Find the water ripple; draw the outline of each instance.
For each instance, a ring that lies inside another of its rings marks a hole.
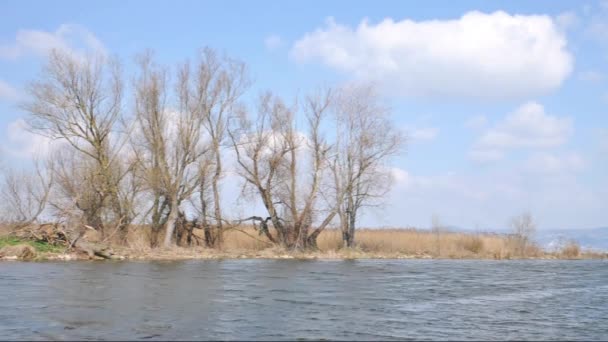
[[[140,262],[130,263],[0,263],[0,291],[5,299],[0,304],[0,335],[7,339],[115,340],[126,339],[159,340],[419,340],[602,340],[608,336],[608,269],[602,261],[508,261],[366,260],[347,261],[245,260],[171,262],[169,263]]]

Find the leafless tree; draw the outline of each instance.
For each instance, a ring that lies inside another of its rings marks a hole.
[[[132,143],[137,156],[138,165],[146,185],[153,195],[152,218],[153,226],[157,229],[165,224],[166,230],[163,245],[167,247],[173,245],[173,238],[180,213],[180,205],[197,190],[199,182],[199,175],[196,164],[208,149],[202,138],[202,125],[205,118],[203,113],[192,106],[189,86],[191,73],[187,63],[179,68],[175,87],[177,109],[170,109],[167,104],[169,93],[167,70],[154,64],[151,52],[146,52],[138,58],[140,70],[139,75],[135,82],[135,114],[137,131]]]
[[[203,225],[205,232],[205,239],[208,246],[215,247],[222,244],[223,238],[223,227],[224,221],[221,205],[221,198],[220,181],[224,173],[223,160],[224,147],[228,142],[227,127],[236,110],[240,107],[239,100],[251,83],[247,75],[246,65],[242,62],[225,56],[219,56],[217,52],[209,48],[204,48],[196,65],[192,81],[188,83],[187,91],[189,110],[197,113],[204,118],[203,123],[210,141],[210,156],[200,161],[200,201]],[[213,208],[211,216],[210,203]]]
[[[525,256],[526,248],[530,245],[532,238],[536,231],[536,224],[534,218],[530,212],[526,211],[516,216],[511,219],[510,224],[515,241],[517,250],[519,254]]]
[[[327,169],[328,158],[331,147],[324,138],[321,129],[323,120],[328,116],[328,110],[331,103],[331,91],[327,90],[316,95],[307,97],[303,106],[307,128],[306,134],[296,131],[296,121],[299,110],[297,104],[290,108],[279,98],[269,93],[260,96],[257,117],[254,119],[243,117],[237,130],[230,131],[240,175],[245,180],[246,188],[256,194],[262,202],[268,214],[266,218],[258,217],[250,218],[260,223],[260,228],[270,240],[286,248],[316,248],[316,238],[331,222],[337,213],[337,205],[333,204],[320,209],[322,179]],[[268,229],[268,222],[271,222],[276,232],[276,237]]]
[[[153,234],[152,244],[157,245],[158,233],[167,221],[171,203],[171,197],[167,188],[171,186],[171,179],[168,150],[169,139],[176,137],[168,137],[168,127],[170,118],[166,108],[168,80],[167,70],[157,66],[153,62],[153,54],[150,50],[137,57],[140,69],[138,77],[134,82],[135,115],[136,129],[131,138],[131,143],[137,159],[135,172],[144,185],[146,193],[151,195],[152,206],[147,213],[151,215],[151,226]]]
[[[53,177],[52,173],[48,171],[51,165],[50,159],[44,167],[36,158],[34,161],[35,166],[33,170],[21,170],[9,169],[3,172],[3,181],[0,189],[1,211],[3,219],[8,221],[12,228],[16,229],[27,226],[36,222],[46,209],[53,182]]]
[[[380,99],[372,85],[348,85],[340,89],[334,103],[336,116],[336,147],[331,163],[331,169],[335,178],[336,194],[343,197],[335,198],[339,202],[338,211],[342,231],[344,247],[354,247],[356,223],[363,207],[379,205],[390,188],[391,180],[391,170],[388,166],[388,161],[400,152],[404,139],[401,133],[390,119],[390,111],[380,103]]]
[[[119,63],[99,55],[93,55],[82,58],[76,57],[64,52],[52,51],[45,67],[38,80],[31,83],[28,88],[29,100],[21,106],[29,113],[29,123],[35,132],[56,139],[62,139],[78,152],[84,163],[89,166],[89,173],[85,176],[93,190],[94,196],[88,198],[89,204],[77,203],[87,219],[87,223],[105,234],[101,213],[107,206],[112,211],[114,220],[123,236],[132,218],[129,212],[124,207],[119,193],[120,183],[130,169],[119,167],[120,144],[112,141],[112,133],[117,138],[116,125],[122,116],[122,104],[123,88]]]
[[[389,187],[391,174],[388,162],[401,148],[403,139],[389,118],[390,111],[382,105],[373,87],[361,85],[319,91],[290,106],[269,92],[260,97],[256,115],[251,116],[241,100],[250,83],[245,64],[205,48],[194,63],[186,62],[173,69],[156,64],[150,51],[137,57],[138,72],[133,81],[132,116],[126,116],[123,107],[123,90],[122,73],[118,63],[101,55],[78,57],[53,50],[40,77],[29,85],[29,100],[21,106],[29,113],[29,123],[35,132],[67,142],[66,147],[54,156],[55,163],[49,170],[56,184],[49,202],[58,215],[82,220],[82,224],[95,227],[106,239],[118,231],[123,239],[133,219],[139,216],[151,224],[156,234],[166,227],[163,246],[172,246],[180,224],[186,218],[184,201],[188,201],[199,212],[198,223],[204,230],[206,244],[211,247],[221,247],[224,229],[231,224],[222,209],[221,181],[224,174],[227,153],[236,153],[238,172],[245,184],[244,189],[262,201],[267,214],[251,218],[270,241],[288,248],[315,248],[318,235],[338,217],[342,229],[345,247],[353,247],[357,220],[363,208],[380,205]],[[142,204],[147,207],[142,215],[138,209]],[[326,132],[335,129],[335,136]]]
[[[434,235],[435,235],[436,251],[436,255],[439,256],[441,255],[441,235],[443,232],[444,228],[440,218],[438,214],[433,214],[431,218],[431,229]]]

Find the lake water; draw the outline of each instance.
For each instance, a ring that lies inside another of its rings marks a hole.
[[[277,340],[312,339],[349,340],[433,339],[438,340],[502,340],[506,339],[563,340],[608,340],[608,261],[505,261],[401,260],[313,261],[279,260],[232,260],[226,261],[150,262],[98,262],[32,263],[0,262],[0,339],[79,339],[169,339]]]

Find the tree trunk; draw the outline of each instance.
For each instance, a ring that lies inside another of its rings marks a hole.
[[[215,244],[215,242],[213,238],[213,234],[212,233],[211,228],[208,224],[204,224],[204,231],[205,243],[208,248],[213,248]]]
[[[220,151],[218,143],[216,141],[215,151],[216,161],[216,165],[215,173],[212,180],[212,187],[214,199],[215,218],[216,226],[215,226],[214,247],[222,246],[223,241],[223,227],[222,218],[221,203],[219,185],[219,180],[221,176],[222,170],[222,164]]]
[[[356,212],[352,211],[351,212],[348,216],[349,216],[348,230],[348,234],[346,243],[348,248],[353,248],[355,245],[355,238],[356,218]]]
[[[343,246],[346,248],[350,248],[354,247],[355,241],[354,236],[355,238],[356,216],[356,210],[354,209],[353,200],[349,197],[348,206],[344,218],[340,217],[343,221],[342,224],[342,228]]]
[[[349,232],[348,227],[342,227],[342,232],[343,248],[349,248],[349,244],[348,241],[350,241]]]
[[[175,232],[178,216],[178,205],[177,200],[173,199],[171,203],[170,211],[166,223],[166,232],[164,242],[164,247],[169,247],[173,246],[172,238]]]
[[[318,235],[316,234],[312,234],[305,239],[306,243],[304,247],[308,250],[318,250],[317,239]]]
[[[160,229],[162,228],[161,219],[162,210],[160,204],[160,195],[156,194],[155,195],[152,211],[151,233],[151,237],[150,241],[151,247],[157,247],[159,243],[158,237]]]
[[[159,244],[159,237],[160,227],[157,227],[153,225],[151,227],[150,248],[151,247],[153,248],[158,246]]]

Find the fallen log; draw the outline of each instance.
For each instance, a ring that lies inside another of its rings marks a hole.
[[[111,247],[105,245],[93,243],[86,242],[81,240],[77,240],[74,244],[73,248],[87,253],[90,258],[99,257],[104,259],[119,260],[124,259],[124,257],[116,255]]]

